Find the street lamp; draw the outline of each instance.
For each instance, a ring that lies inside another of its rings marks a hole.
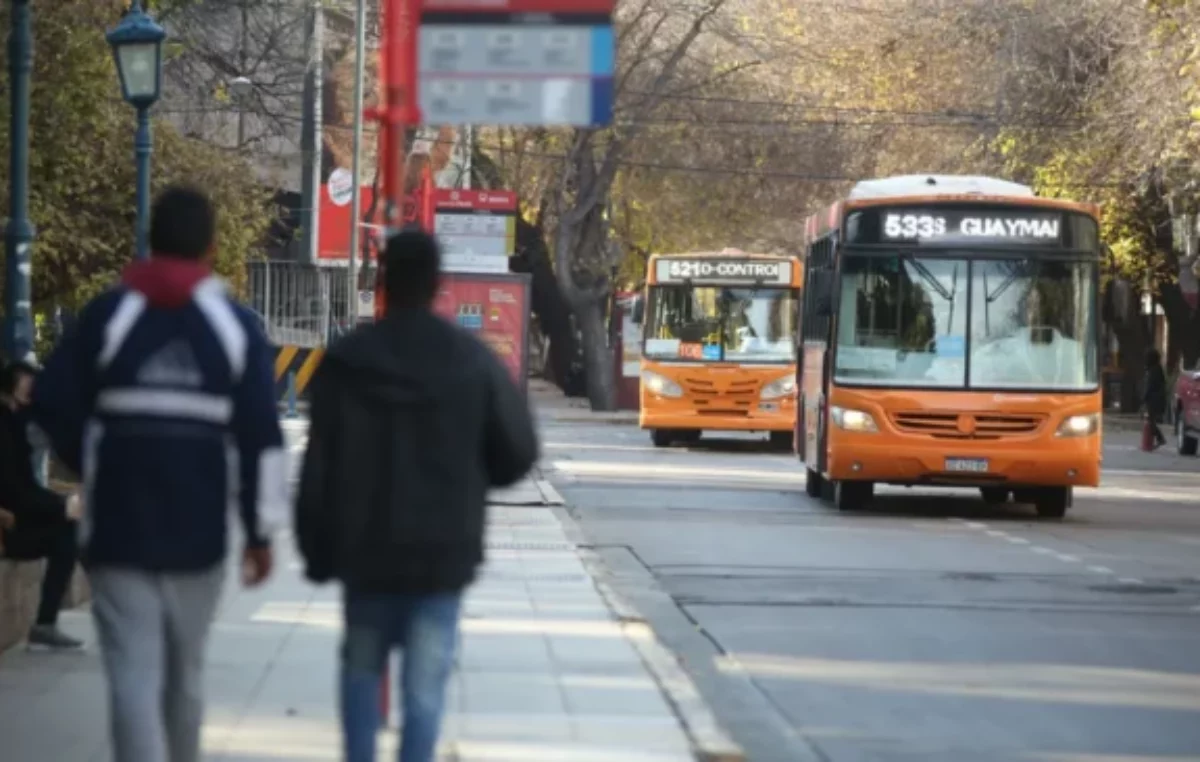
[[[134,1],[118,26],[107,33],[107,40],[112,47],[124,99],[137,109],[137,130],[135,140],[135,153],[137,164],[137,189],[136,257],[144,260],[149,255],[148,235],[150,196],[150,160],[152,148],[149,109],[160,97],[162,72],[162,46],[166,36],[165,30],[143,11],[139,0]]]

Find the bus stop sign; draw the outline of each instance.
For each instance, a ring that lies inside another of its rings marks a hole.
[[[418,45],[418,93],[423,120],[426,124],[521,126],[606,126],[612,121],[615,44],[612,19],[616,0],[423,0]]]

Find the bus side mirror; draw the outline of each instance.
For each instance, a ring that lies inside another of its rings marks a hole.
[[[635,325],[641,325],[644,323],[645,303],[643,297],[639,297],[634,300],[632,311],[632,320]]]

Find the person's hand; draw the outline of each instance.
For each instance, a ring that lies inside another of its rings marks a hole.
[[[244,552],[242,568],[244,585],[248,587],[256,587],[262,585],[270,576],[273,565],[273,554],[270,547],[247,547]]]
[[[16,518],[14,514],[0,507],[0,530],[12,530],[16,524]]]
[[[81,496],[77,491],[68,497],[66,504],[66,514],[68,519],[72,521],[78,521],[82,518],[84,508]]]

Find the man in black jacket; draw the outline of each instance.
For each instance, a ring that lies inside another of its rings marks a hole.
[[[390,649],[402,648],[404,721],[400,762],[433,762],[447,681],[453,663],[462,591],[471,584],[482,561],[488,489],[516,483],[532,469],[539,455],[536,434],[526,401],[497,358],[478,339],[433,314],[441,256],[435,239],[421,232],[403,232],[390,239],[385,254],[386,318],[357,329],[330,348],[312,383],[309,438],[296,509],[295,530],[310,580],[320,583],[337,579],[344,587],[345,636],[342,648],[341,707],[347,762],[373,761],[380,717],[379,688]]]
[[[6,365],[0,373],[0,508],[4,508],[8,516],[0,516],[0,554],[15,560],[47,560],[41,589],[36,621],[29,634],[29,646],[56,649],[78,649],[83,643],[61,631],[57,624],[60,609],[78,560],[77,520],[81,511],[78,497],[65,498],[43,486],[35,473],[32,443],[29,438],[30,419],[27,413],[35,370],[31,365],[19,362]]]

